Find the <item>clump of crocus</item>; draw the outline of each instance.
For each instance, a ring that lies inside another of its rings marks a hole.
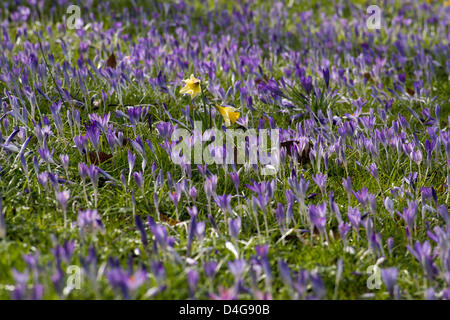
[[[128,299],[132,298],[131,295],[133,295],[139,287],[143,285],[147,280],[147,271],[143,268],[138,269],[134,272],[131,270],[123,270],[120,266],[118,260],[110,259],[110,264],[109,269],[106,273],[106,276],[110,285],[121,292],[124,299]]]
[[[86,234],[91,234],[95,235],[98,231],[102,231],[104,227],[103,226],[100,216],[98,213],[97,209],[89,209],[85,210],[80,210],[78,213],[77,223],[79,228],[80,228],[80,232],[83,238]]]

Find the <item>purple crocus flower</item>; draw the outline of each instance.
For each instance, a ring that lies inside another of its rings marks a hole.
[[[297,180],[295,173],[294,171],[289,179],[288,177],[288,183],[291,189],[297,197],[298,199],[303,200],[305,199],[307,190],[308,190],[309,185],[309,181],[307,181],[302,177],[304,176],[300,176],[300,180]]]
[[[350,232],[351,225],[345,222],[340,222],[338,226],[339,233],[341,237],[341,238],[344,242],[345,243],[349,230]]]
[[[432,250],[430,243],[426,241],[422,244],[418,241],[415,242],[414,247],[407,245],[407,248],[417,261],[421,264],[422,268],[426,275],[430,280],[434,278],[440,272],[436,266],[433,261]]]
[[[156,241],[162,248],[166,248],[168,245],[168,236],[166,228],[162,225],[155,224],[150,226],[152,228],[150,228],[154,236]]]
[[[309,208],[309,214],[311,221],[321,234],[325,234],[326,223],[327,205],[325,201],[323,203],[316,206],[312,204]]]
[[[322,174],[323,173],[317,173],[313,178],[313,180],[319,188],[323,196],[324,194],[325,196],[327,180],[327,176]]]
[[[194,187],[192,187],[189,191],[189,195],[190,197],[194,202],[194,204],[197,197],[197,189]]]
[[[287,263],[282,259],[278,259],[278,266],[281,278],[285,285],[289,287],[292,287],[292,280],[290,270]]]
[[[93,184],[95,188],[97,187],[98,183],[98,172],[99,174],[98,168],[94,165],[93,164],[87,167],[87,173]]]
[[[239,216],[235,219],[228,218],[228,227],[230,235],[230,236],[236,240],[238,238],[241,227],[241,219]]]
[[[312,78],[311,76],[306,76],[308,77],[302,77],[301,76],[300,81],[303,87],[307,94],[308,95],[310,94],[313,89]]]
[[[147,273],[144,269],[140,269],[133,273],[130,270],[126,271],[121,269],[117,261],[110,261],[110,268],[106,273],[106,277],[108,281],[112,287],[121,291],[124,299],[129,299],[131,293],[139,288],[147,279]]]
[[[50,108],[55,125],[57,128],[59,133],[62,135],[64,130],[63,125],[61,118],[60,111],[61,111],[62,103],[60,100],[56,105],[56,103],[52,103],[50,106]]]
[[[322,74],[327,88],[329,88],[330,72],[328,67],[324,68],[322,68]]]
[[[177,184],[175,187],[175,191],[169,192],[169,199],[171,200],[175,207],[177,206],[181,198],[181,192],[180,185]]]
[[[133,175],[135,182],[138,188],[141,188],[143,184],[143,175],[141,171],[137,172],[134,172]]]
[[[163,281],[164,281],[166,277],[166,272],[163,263],[159,261],[151,261],[150,264],[151,269],[160,287],[162,287]]]
[[[189,289],[189,294],[191,299],[195,299],[194,298],[195,293],[199,279],[199,275],[197,271],[193,270],[189,270],[187,273],[187,278]]]
[[[311,272],[309,277],[315,296],[316,299],[323,299],[326,295],[326,289],[324,284],[319,274],[315,272]]]
[[[381,269],[381,276],[384,283],[392,299],[394,296],[394,288],[396,284],[398,275],[398,269],[396,268],[388,268],[384,269]]]
[[[267,245],[256,245],[255,248],[256,253],[260,259],[260,262],[263,268],[269,283],[272,281],[272,272],[269,261],[268,254],[269,250],[269,246]]]
[[[308,270],[300,270],[298,273],[297,271],[295,277],[294,275],[294,280],[292,284],[296,291],[299,297],[304,298],[306,294],[309,276],[309,274]]]
[[[47,188],[48,182],[48,174],[47,172],[43,172],[37,175],[39,176],[37,178],[39,183],[45,188]]]
[[[138,230],[140,234],[142,243],[143,243],[144,247],[147,247],[148,243],[147,236],[145,229],[144,223],[143,222],[139,215],[136,215],[135,218],[135,223]]]
[[[369,193],[367,188],[365,187],[364,187],[359,191],[353,191],[353,194],[359,203],[364,207],[368,204],[369,198]]]
[[[87,125],[86,128],[87,138],[88,136],[89,140],[96,151],[100,150],[99,149],[100,134],[101,134],[100,130],[96,124],[90,124],[92,125]]]
[[[277,207],[275,214],[276,218],[281,230],[283,231],[286,221],[286,217],[284,208],[282,204],[278,202]]]
[[[136,107],[131,107],[127,109],[128,116],[131,124],[133,125],[131,126],[135,126],[138,121],[140,120],[142,109],[142,108],[138,106]]]
[[[350,195],[351,194],[353,190],[351,178],[349,177],[346,178],[348,179],[343,178],[342,181],[344,188],[348,195]]]
[[[220,195],[216,195],[214,198],[215,202],[220,208],[222,210],[225,212],[231,213],[232,212],[231,205],[231,195],[225,194],[221,196]]]
[[[348,217],[353,228],[357,233],[360,227],[361,220],[361,216],[359,208],[357,206],[356,208],[348,207]]]
[[[22,273],[13,268],[12,273],[15,283],[14,289],[12,293],[12,299],[17,300],[22,300],[26,298],[25,296],[27,287],[27,283],[29,278],[29,275],[27,271],[26,271]]]
[[[78,211],[78,214],[77,223],[80,230],[83,235],[91,233],[95,234],[98,230],[103,230],[103,225],[101,221],[100,215],[99,215],[97,210],[95,209],[89,209],[87,210],[82,210]]]
[[[213,261],[209,261],[211,262],[207,262],[203,264],[205,273],[208,278],[213,279],[217,271],[217,266],[218,266],[217,262]]]
[[[64,212],[67,208],[67,203],[70,197],[70,190],[63,190],[65,191],[58,192],[56,193],[56,197],[61,206]]]
[[[412,151],[409,155],[410,158],[419,166],[422,160],[422,153],[420,149],[415,149],[417,150]]]
[[[60,157],[61,162],[65,171],[67,172],[69,167],[69,156],[66,154],[61,154]]]
[[[78,171],[80,174],[81,179],[84,181],[86,179],[87,175],[87,170],[88,172],[86,164],[83,162],[79,162],[78,165]]]
[[[328,199],[329,197],[330,208],[331,212],[335,214],[338,222],[341,222],[342,220],[342,219],[338,205],[335,201],[334,195],[334,191],[331,191],[330,190]]]
[[[196,237],[201,241],[204,237],[205,235],[206,225],[205,221],[198,221],[200,222],[196,222],[195,228],[194,232]]]
[[[373,163],[369,165],[367,169],[372,176],[377,180],[378,180],[379,176],[378,177],[378,172],[376,164]]]
[[[230,261],[228,263],[228,268],[229,270],[233,275],[235,279],[235,282],[239,282],[244,271],[246,265],[246,261],[243,259],[236,259],[238,260]]]
[[[450,228],[450,220],[448,212],[448,209],[446,205],[441,205],[440,207],[439,205],[438,211],[441,216],[444,220],[448,227]]]
[[[39,149],[38,148],[38,152],[42,160],[47,163],[53,163],[53,159],[52,157],[54,149],[51,153],[49,150],[46,144],[45,144],[43,148]]]
[[[394,210],[394,204],[392,200],[388,197],[386,197],[384,201],[384,205],[386,209],[391,215],[392,217]]]
[[[239,193],[239,174],[236,172],[230,172],[230,174],[229,174],[232,181],[235,187],[237,193]]]
[[[391,237],[390,236],[387,240],[387,243],[389,254],[392,254],[394,243],[394,239]]]
[[[413,229],[414,229],[417,212],[417,202],[415,201],[409,201],[408,203],[408,207],[403,209],[403,214],[400,214],[407,226],[406,228],[408,237],[411,237]]]
[[[211,176],[206,178],[204,185],[204,190],[208,199],[210,199],[214,194],[215,196],[217,185],[217,176],[213,175]]]
[[[161,122],[156,125],[158,133],[159,133],[162,138],[163,139],[168,141],[171,139],[173,131],[176,129],[176,126],[174,126],[169,122]]]

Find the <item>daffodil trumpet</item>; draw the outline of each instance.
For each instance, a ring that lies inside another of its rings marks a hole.
[[[184,87],[180,89],[180,94],[189,94],[191,97],[193,99],[202,93],[200,82],[200,79],[194,78],[196,77],[192,74],[191,73],[190,78],[183,80],[181,80],[185,83]]]

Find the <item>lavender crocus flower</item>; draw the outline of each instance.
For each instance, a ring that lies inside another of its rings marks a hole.
[[[101,134],[100,130],[95,123],[90,125],[87,125],[86,128],[87,138],[88,136],[89,140],[96,151],[99,151],[100,134]]]
[[[99,173],[98,169],[95,165],[91,165],[87,167],[87,174],[91,180],[95,188],[97,187],[98,183],[98,173]]]
[[[396,268],[389,268],[385,269],[381,269],[381,276],[384,283],[392,299],[394,296],[394,288],[396,284],[398,275],[398,269]]]
[[[326,223],[327,205],[325,201],[321,204],[316,206],[315,205],[311,205],[309,209],[309,214],[311,221],[313,224],[319,231],[322,235],[325,234],[326,236]]]
[[[172,126],[172,124],[168,122],[161,122],[156,125],[158,133],[159,133],[163,140],[170,140],[173,132],[176,128],[176,126]]]
[[[145,229],[144,224],[142,220],[139,215],[136,215],[135,218],[135,222],[136,226],[139,231],[141,238],[142,244],[143,242],[144,247],[147,247],[148,243],[147,236]]]
[[[16,300],[20,300],[25,299],[26,289],[29,276],[28,272],[26,271],[22,273],[13,268],[12,273],[15,283],[14,289],[12,293],[12,299]]]
[[[191,299],[194,299],[195,293],[199,279],[199,275],[197,271],[193,270],[189,270],[187,273],[187,279],[189,287],[189,295]]]
[[[103,230],[103,225],[101,221],[100,215],[99,215],[97,210],[95,209],[89,209],[87,210],[80,210],[78,213],[77,223],[82,235],[90,234],[91,233],[95,235],[96,232],[99,231]]]
[[[150,228],[155,238],[157,244],[163,248],[163,249],[167,248],[168,244],[168,236],[166,228],[162,225],[154,224],[156,225],[151,225]]]
[[[309,277],[315,296],[316,299],[323,299],[326,295],[326,289],[324,284],[319,274],[315,272],[311,272]]]
[[[67,208],[67,203],[70,197],[70,190],[63,190],[65,191],[58,192],[56,193],[56,197],[61,206],[64,212]]]
[[[133,175],[135,182],[138,188],[142,188],[143,182],[143,175],[141,171],[137,172],[134,172]]]
[[[239,282],[244,271],[245,270],[246,262],[244,259],[236,259],[238,260],[230,261],[228,263],[228,268],[234,277],[236,283]]]
[[[231,205],[231,195],[225,194],[221,196],[220,195],[216,195],[214,198],[215,203],[219,206],[219,208],[225,212],[231,213],[232,212]]]
[[[353,191],[353,194],[360,204],[364,207],[368,204],[369,198],[369,193],[367,188],[365,187],[364,187],[359,191]]]
[[[193,201],[195,203],[197,196],[197,189],[194,187],[192,187],[189,191],[189,195],[190,197]]]
[[[236,240],[238,238],[241,227],[241,219],[239,216],[235,219],[228,218],[228,227],[230,235],[230,236]]]
[[[207,177],[204,184],[204,190],[208,199],[209,199],[215,194],[217,186],[217,176],[213,175],[214,176]]]
[[[356,208],[348,207],[348,217],[351,223],[354,230],[358,233],[361,221],[361,216],[359,208],[357,206]]]
[[[300,200],[304,200],[306,196],[306,193],[308,189],[309,185],[309,181],[307,181],[302,177],[304,176],[300,176],[300,180],[297,180],[295,173],[293,171],[293,173],[289,179],[288,177],[288,183],[291,189],[298,198]]]
[[[339,233],[345,245],[345,243],[346,239],[349,231],[350,231],[351,225],[345,222],[340,222],[338,226]]]
[[[407,245],[407,247],[410,252],[414,257],[421,265],[426,275],[430,280],[434,278],[440,272],[436,266],[433,261],[432,250],[430,243],[426,241],[422,244],[418,241],[415,242],[414,247]]]
[[[319,188],[322,194],[322,196],[324,196],[326,191],[327,177],[327,176],[321,173],[317,173],[313,178],[313,180]]]
[[[213,261],[208,262],[204,263],[204,270],[207,277],[211,279],[214,278],[215,275],[217,271],[217,266],[218,268],[217,262]]]
[[[230,172],[230,174],[229,174],[232,181],[235,187],[237,193],[239,193],[239,174],[236,172]]]
[[[373,163],[369,165],[367,169],[372,176],[377,180],[378,180],[379,176],[378,177],[378,172],[376,164]]]
[[[403,209],[403,214],[400,214],[407,226],[406,229],[408,238],[410,238],[414,229],[417,212],[417,202],[415,201],[409,201],[408,206],[408,207]]]
[[[284,228],[285,228],[286,218],[285,211],[283,205],[280,203],[278,203],[277,206],[275,213],[276,218],[282,232],[283,232]]]
[[[281,278],[285,285],[289,287],[292,287],[292,282],[291,273],[289,268],[287,264],[284,260],[280,259],[278,261],[278,266]]]
[[[75,145],[80,153],[82,155],[86,154],[87,150],[88,137],[85,135],[81,136],[77,136],[73,137],[73,141],[75,144]]]

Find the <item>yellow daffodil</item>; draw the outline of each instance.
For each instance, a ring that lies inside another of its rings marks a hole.
[[[193,99],[201,93],[200,80],[200,79],[195,78],[193,74],[191,74],[190,78],[185,80],[181,80],[185,83],[185,85],[180,91],[181,94],[189,94],[191,97]]]
[[[239,117],[240,116],[240,112],[237,112],[235,108],[231,107],[227,107],[219,106],[217,107],[225,122],[226,127],[228,127],[232,125],[230,124],[234,124]]]

